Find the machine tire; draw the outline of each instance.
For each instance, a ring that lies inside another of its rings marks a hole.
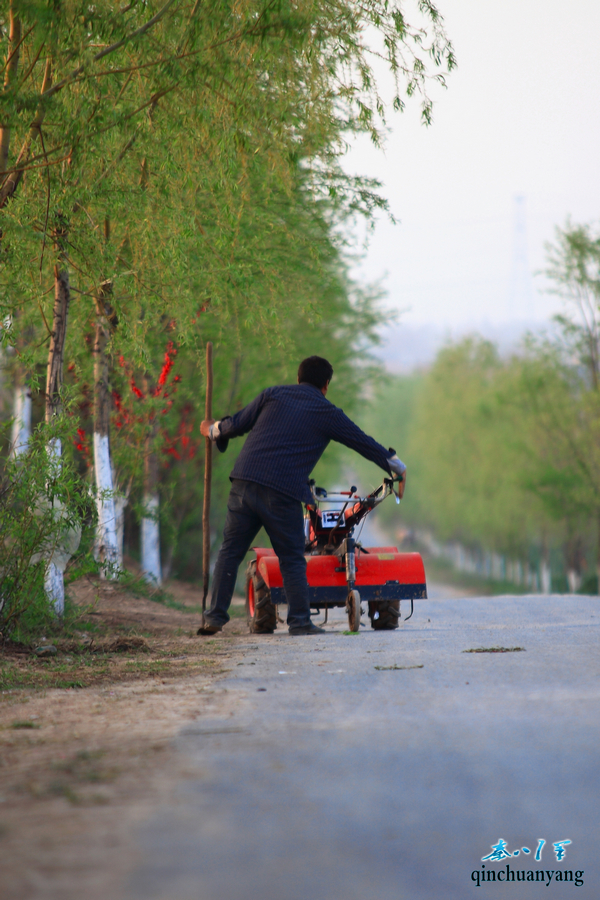
[[[400,616],[400,600],[390,601],[369,602],[369,616],[371,620],[371,625],[374,630],[392,630],[398,627]],[[375,613],[380,613],[376,619]]]
[[[361,608],[360,594],[357,590],[353,590],[348,594],[347,606],[349,630],[354,633],[358,632],[360,628]]]
[[[275,605],[271,601],[271,592],[257,569],[257,563],[254,559],[248,565],[246,575],[246,609],[248,625],[251,633],[260,634],[272,634],[277,626],[277,613]]]

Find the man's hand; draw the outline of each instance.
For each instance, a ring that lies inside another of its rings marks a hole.
[[[201,434],[206,437],[210,437],[210,427],[214,424],[216,420],[212,419],[202,420],[200,427]]]
[[[400,460],[393,450],[393,455],[388,458],[388,464],[392,474],[392,478],[397,484],[398,495],[400,499],[403,497],[406,480],[406,465]]]
[[[404,493],[406,482],[406,469],[404,473],[395,480],[397,487],[397,492],[400,499],[402,499]]]

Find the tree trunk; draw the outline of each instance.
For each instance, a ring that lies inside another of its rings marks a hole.
[[[210,511],[212,476],[212,440],[206,436],[205,444],[204,494],[203,499],[202,531],[203,537],[203,552],[202,559],[203,577],[202,624],[205,624],[205,612],[209,586],[210,572]],[[206,420],[212,419],[213,369],[212,342],[208,341],[206,347],[206,382],[205,415]]]
[[[131,484],[130,484],[125,491],[116,490],[114,497],[116,521],[116,534],[117,562],[119,569],[123,569],[124,561],[124,526],[125,522],[124,517],[125,508],[127,507]],[[114,469],[113,470],[113,485],[117,485],[117,481]]]
[[[17,458],[26,452],[31,434],[31,427],[32,405],[31,391],[27,383],[27,373],[17,357],[13,367],[13,419],[9,452],[11,458]],[[19,329],[18,351],[23,350],[31,343],[32,336],[28,329]],[[15,310],[12,319],[13,328],[18,319],[20,314]]]
[[[29,156],[31,145],[40,134],[45,114],[45,108],[40,104],[31,125],[30,130],[24,142],[12,172],[5,177],[0,190],[0,209],[14,196],[22,178]],[[52,68],[51,59],[47,58],[41,93],[42,95],[52,85]]]
[[[161,554],[160,549],[160,528],[159,521],[160,501],[158,489],[159,477],[158,457],[155,450],[155,443],[158,426],[155,419],[149,424],[145,444],[143,504],[144,512],[141,522],[141,555],[142,571],[147,580],[157,585],[162,584]],[[144,390],[147,398],[153,393],[149,378],[147,374],[144,378]]]
[[[93,351],[94,357],[94,433],[93,438],[95,477],[96,481],[98,522],[96,543],[101,569],[101,577],[113,580],[117,576],[119,564],[117,538],[117,523],[113,479],[110,452],[110,402],[108,368],[106,349],[109,337],[109,325],[110,305],[108,301],[112,288],[111,282],[104,282],[101,287],[96,302],[96,310],[97,316]]]
[[[158,489],[158,481],[159,475],[158,458],[154,448],[156,428],[154,424],[146,439],[146,449],[144,471],[144,485],[143,502],[145,514],[141,522],[141,551],[142,571],[147,580],[157,585],[162,583],[160,548],[160,536],[159,515],[160,503]]]
[[[9,40],[8,55],[6,64],[4,85],[5,90],[10,89],[17,76],[20,52],[21,34],[21,25],[20,18],[15,14],[13,1],[11,2],[9,16],[10,23],[9,28]],[[8,166],[11,128],[7,125],[0,125],[0,173],[5,173]]]
[[[544,594],[551,594],[552,590],[552,575],[550,566],[547,558],[543,558],[540,567],[541,589]]]
[[[26,452],[31,434],[31,414],[32,404],[31,391],[22,374],[19,372],[14,393],[13,421],[11,437],[10,454],[16,458]]]
[[[46,596],[51,604],[57,617],[62,617],[64,613],[65,594],[64,593],[64,575],[61,568],[51,561],[47,567],[44,580],[44,587]]]
[[[542,534],[542,549],[540,567],[541,591],[545,594],[551,594],[552,590],[552,575],[550,561],[550,555],[548,546],[548,542],[546,534]]]
[[[61,411],[61,391],[63,380],[63,366],[69,304],[70,304],[70,290],[68,269],[57,264],[54,269],[55,285],[55,300],[53,312],[52,332],[48,357],[45,405],[45,420],[48,424]],[[57,615],[62,616],[64,612],[64,587],[63,572],[52,560],[48,565],[45,581],[46,594]],[[49,451],[59,460],[61,455],[60,439],[54,439],[49,447]],[[56,238],[59,242],[63,232]]]
[[[55,285],[55,300],[53,314],[52,332],[48,357],[45,408],[45,422],[50,423],[61,410],[61,391],[63,380],[63,366],[68,314],[70,299],[69,273],[67,268],[55,265],[54,269]]]

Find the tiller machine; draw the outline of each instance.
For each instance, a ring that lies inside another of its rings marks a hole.
[[[362,613],[361,601],[366,602],[373,630],[397,629],[400,618],[400,600],[411,600],[410,618],[413,612],[413,600],[427,597],[424,565],[419,552],[400,553],[396,547],[364,547],[353,538],[356,527],[375,507],[393,493],[399,503],[392,480],[386,478],[380,486],[366,497],[357,496],[354,485],[348,492],[330,493],[310,482],[314,503],[306,507],[305,526],[307,573],[311,609],[317,614],[324,610],[325,622],[331,607],[346,607],[350,632],[358,632]],[[246,607],[250,629],[254,633],[273,633],[278,621],[277,604],[286,602],[278,558],[272,549],[254,548],[257,557],[248,564],[246,586]]]

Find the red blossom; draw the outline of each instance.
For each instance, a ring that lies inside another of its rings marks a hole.
[[[166,402],[160,412],[163,416],[170,411],[173,405],[173,397],[177,392],[177,386],[181,381],[181,376],[177,375],[172,380],[170,389],[166,391],[170,374],[173,367],[178,350],[173,341],[169,340],[166,347],[163,364],[155,387],[146,394],[138,387],[129,365],[123,356],[119,356],[119,364],[126,372],[130,389],[138,401],[144,401],[147,396],[158,397],[162,395]],[[117,415],[115,423],[115,428],[119,429],[135,421],[143,422],[147,416],[151,422],[155,417],[156,413],[150,410],[144,415],[135,415],[131,408],[126,409],[121,395],[114,389],[112,395]],[[173,442],[165,435],[167,445],[163,450],[176,458],[180,459],[181,457],[175,447],[176,437]],[[185,417],[191,410],[189,403],[182,415]],[[171,321],[170,326],[175,326],[175,320]]]
[[[192,411],[191,404],[187,404],[182,411],[182,416],[176,433],[173,437],[163,430],[164,444],[162,449],[165,454],[173,456],[176,460],[186,459],[190,460],[194,458],[201,442],[192,440],[190,436],[193,430],[193,422],[189,421],[189,416]]]
[[[130,381],[129,381],[131,389],[135,396],[139,399],[143,399],[145,395],[137,386],[135,382],[134,376],[131,376]]]
[[[191,320],[191,324],[195,324],[202,313],[206,312],[208,306],[204,305],[196,312],[196,313],[195,317]]]
[[[77,450],[83,454],[87,466],[89,467],[91,463],[90,461],[91,457],[89,443],[84,428],[77,428],[76,434],[77,436],[73,438],[73,442]]]
[[[153,396],[159,396],[167,381],[170,372],[174,364],[174,359],[177,354],[177,350],[172,341],[168,341],[161,372],[158,379],[157,385],[153,392]]]

